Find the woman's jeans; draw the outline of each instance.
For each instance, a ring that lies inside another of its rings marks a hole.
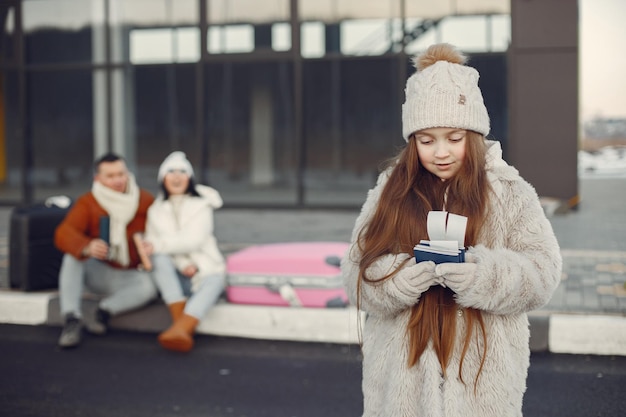
[[[113,315],[132,310],[143,306],[157,297],[157,290],[148,272],[131,269],[119,269],[111,267],[106,263],[93,258],[89,258],[85,260],[80,260],[69,254],[65,254],[60,269],[59,280],[60,309],[63,318],[69,313],[82,318],[81,306],[82,296],[85,289],[95,294],[106,296],[99,302],[99,308],[103,309]]]
[[[152,276],[161,295],[167,305],[184,300],[189,297],[185,306],[184,313],[200,320],[205,316],[208,311],[217,301],[224,290],[225,280],[224,274],[213,274],[203,277],[202,283],[196,292],[192,293],[191,288],[191,279],[185,276],[177,270],[170,256],[165,254],[153,254],[152,259],[153,267],[152,272]]]

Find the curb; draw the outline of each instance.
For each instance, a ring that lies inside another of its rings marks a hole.
[[[196,329],[199,334],[255,339],[346,344],[359,344],[357,311],[354,307],[331,309],[274,307],[268,306],[236,305],[222,301],[212,308]],[[529,313],[530,331],[530,348],[532,352],[546,352],[566,354],[616,355],[626,356],[626,317],[619,315],[594,315],[547,312],[539,310]],[[57,291],[49,291],[28,293],[12,290],[0,290],[0,323],[24,325],[40,325],[61,326]],[[111,328],[123,330],[156,333],[166,328],[170,322],[168,310],[162,302],[155,302],[142,309],[112,318]],[[90,317],[96,308],[98,298],[87,296],[82,300],[85,317]]]
[[[296,308],[232,304],[222,300],[210,310],[197,327],[197,333],[221,336],[257,339],[350,344],[358,344],[357,311],[355,307],[339,308]],[[62,322],[59,311],[58,291],[47,291],[28,293],[10,290],[0,290],[0,323],[23,325],[40,325],[61,326]],[[159,300],[139,310],[112,317],[110,324],[111,328],[124,330],[155,333],[163,331],[171,323],[167,307]],[[97,306],[97,298],[88,295],[83,298],[83,311],[85,320],[92,316]]]
[[[551,352],[557,353],[580,354],[613,355],[626,356],[626,317],[615,315],[593,315],[571,314],[551,314],[550,319],[549,346]]]

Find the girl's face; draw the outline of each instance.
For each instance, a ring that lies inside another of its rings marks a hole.
[[[466,151],[467,131],[463,129],[451,128],[429,128],[417,132],[412,135],[416,141],[419,159],[422,165],[430,172],[444,181],[453,178],[460,170],[464,162]]]
[[[189,177],[184,171],[178,170],[169,170],[163,180],[165,188],[170,195],[180,195],[185,194],[188,188],[189,184]]]

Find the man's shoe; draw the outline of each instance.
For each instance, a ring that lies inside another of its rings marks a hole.
[[[98,308],[95,314],[94,321],[86,324],[87,329],[90,333],[98,335],[103,335],[107,333],[108,328],[108,324],[110,317],[110,313],[105,310]]]
[[[59,346],[63,348],[72,348],[77,346],[80,344],[82,336],[82,324],[81,320],[72,313],[68,313],[66,316],[64,326],[60,337],[58,343]]]

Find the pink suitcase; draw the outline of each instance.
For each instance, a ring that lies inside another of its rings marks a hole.
[[[343,242],[295,242],[258,245],[252,246],[227,256],[227,281],[226,294],[228,301],[238,304],[308,307],[345,307],[348,303],[340,273],[339,262],[350,244]]]

